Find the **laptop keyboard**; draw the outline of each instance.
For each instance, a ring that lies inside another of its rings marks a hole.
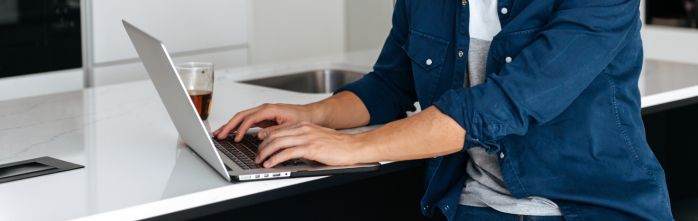
[[[259,145],[262,141],[251,135],[245,135],[241,142],[234,142],[233,137],[223,140],[218,140],[214,138],[214,143],[218,149],[231,159],[235,163],[243,169],[251,169],[264,168],[260,165],[255,163],[254,160],[257,155]],[[284,162],[279,165],[282,166],[286,166],[307,165],[305,162],[295,159]]]

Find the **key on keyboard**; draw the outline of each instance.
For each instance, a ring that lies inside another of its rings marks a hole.
[[[217,148],[232,160],[243,169],[251,169],[262,168],[262,166],[255,163],[254,160],[257,155],[259,144],[262,142],[255,137],[250,135],[245,135],[242,141],[238,143],[231,138],[224,140],[218,140],[214,139],[214,144],[215,142]],[[284,162],[279,165],[282,166],[291,166],[308,165],[305,162],[297,159],[293,159]]]
[[[261,168],[261,166],[255,163],[254,160],[256,158],[258,145],[260,141],[254,137],[247,134],[243,139],[243,141],[238,143],[234,142],[232,138],[224,140],[214,140],[217,148],[243,169],[252,169]]]

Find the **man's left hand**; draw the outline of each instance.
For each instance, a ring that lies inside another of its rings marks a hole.
[[[259,147],[259,152],[255,162],[259,164],[263,163],[264,167],[269,168],[288,160],[300,158],[316,161],[328,165],[350,165],[358,163],[358,153],[360,148],[358,136],[342,133],[333,129],[323,127],[307,122],[301,122],[284,127],[276,129],[261,137],[263,140]]]

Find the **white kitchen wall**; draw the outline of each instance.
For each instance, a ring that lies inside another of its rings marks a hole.
[[[698,30],[692,29],[655,26],[648,26],[643,29],[643,37],[645,54],[645,58],[677,62],[698,64]]]
[[[302,57],[310,57],[341,53],[344,49],[345,30],[344,25],[344,0],[251,0],[251,17],[249,50],[249,60],[251,64],[265,63]]]
[[[147,79],[147,76],[128,37],[120,20],[125,19],[163,41],[175,58],[184,57],[196,60],[206,60],[215,59],[217,67],[224,68],[247,64],[247,32],[249,5],[250,0],[92,0],[92,34],[93,56],[92,61],[94,68],[93,76],[95,85],[101,85],[125,82],[135,80]]]
[[[121,20],[125,19],[137,26],[159,38],[167,44],[170,51],[175,53],[179,52],[235,45],[245,44],[247,40],[246,27],[247,23],[246,0],[93,0],[93,15],[94,59],[95,63],[100,63],[137,58],[136,53],[124,30]]]
[[[393,0],[345,0],[346,19],[345,23],[346,31],[346,51],[350,52],[352,51],[367,50],[381,48],[386,38],[391,27],[393,7]]]

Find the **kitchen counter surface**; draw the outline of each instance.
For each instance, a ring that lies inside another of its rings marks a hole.
[[[148,80],[130,83],[92,88],[79,91],[15,100],[0,101],[0,164],[44,156],[48,156],[84,165],[81,169],[0,184],[0,220],[48,220],[81,218],[87,220],[127,220],[147,218],[290,186],[327,178],[323,177],[300,178],[229,184],[178,140],[178,135],[152,84]],[[215,128],[228,120],[231,115],[243,109],[265,103],[307,103],[330,96],[330,94],[308,94],[291,92],[243,84],[236,81],[323,68],[334,68],[368,72],[377,54],[377,50],[335,56],[223,70],[218,70],[211,113],[207,124]],[[698,98],[698,66],[649,61],[640,84],[644,109]]]
[[[647,60],[644,65],[643,72],[639,81],[639,86],[642,96],[642,103],[643,113],[651,113],[698,102],[698,65],[652,60]]]

